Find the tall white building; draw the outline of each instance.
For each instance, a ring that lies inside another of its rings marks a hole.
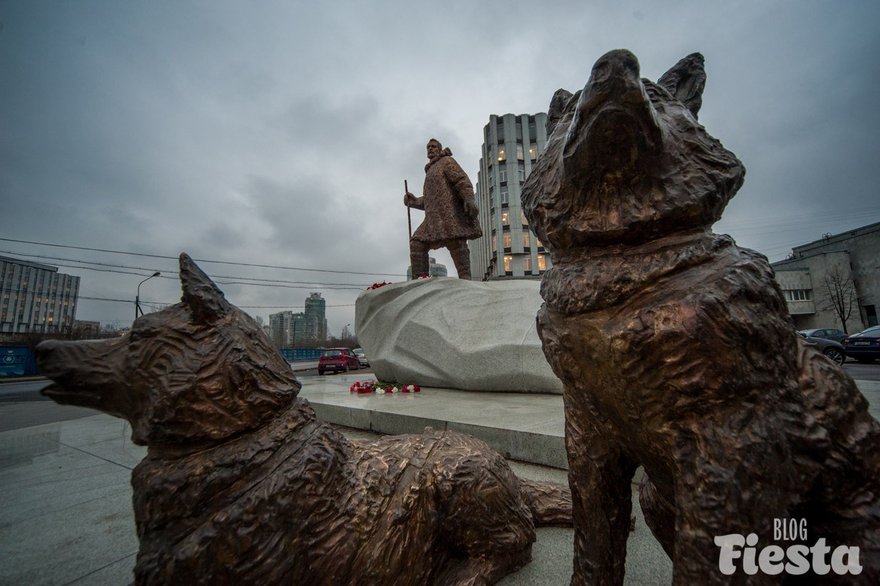
[[[0,256],[0,333],[63,333],[70,332],[74,324],[80,277],[59,273],[57,267],[8,257]]]
[[[476,196],[483,236],[469,242],[472,279],[477,280],[512,278],[538,278],[550,265],[549,254],[529,226],[521,205],[521,191],[526,178],[546,144],[546,113],[492,116],[484,129],[484,139],[476,188]]]

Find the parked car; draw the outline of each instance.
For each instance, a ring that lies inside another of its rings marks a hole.
[[[351,369],[356,370],[360,368],[360,363],[357,356],[348,348],[334,348],[325,350],[319,360],[318,369],[318,374],[321,375],[328,371],[341,372],[347,372]]]
[[[844,346],[837,342],[829,339],[816,337],[803,336],[807,344],[815,347],[826,356],[839,365],[842,365],[846,359],[846,354]]]
[[[359,360],[360,366],[365,368],[370,366],[364,351],[361,347],[353,349],[353,353],[357,356]]]
[[[861,332],[848,336],[844,341],[845,350],[847,355],[861,362],[870,362],[880,357],[880,326],[874,326],[868,328]]]
[[[814,329],[802,330],[798,332],[800,335],[807,337],[823,338],[833,340],[842,344],[847,335],[845,332],[839,329],[827,328]]]

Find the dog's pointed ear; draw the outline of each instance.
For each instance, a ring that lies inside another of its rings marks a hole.
[[[558,123],[564,116],[567,112],[573,94],[565,89],[561,88],[554,93],[549,106],[548,110],[546,128],[546,133],[549,138]]]
[[[665,89],[674,97],[683,103],[691,112],[696,119],[702,103],[702,94],[705,86],[706,78],[703,55],[699,53],[692,53],[682,59],[658,79],[657,84]]]
[[[201,322],[209,322],[223,316],[230,310],[231,306],[215,283],[204,273],[186,253],[181,253],[179,261],[180,265],[180,278],[183,292],[182,299],[183,303],[188,306],[197,320]]]

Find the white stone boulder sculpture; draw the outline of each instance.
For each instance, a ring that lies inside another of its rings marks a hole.
[[[562,393],[562,384],[549,367],[536,332],[535,317],[542,302],[538,281],[517,280],[489,282],[475,282],[452,278],[435,277],[388,285],[362,293],[356,303],[356,333],[378,380],[466,390]]]

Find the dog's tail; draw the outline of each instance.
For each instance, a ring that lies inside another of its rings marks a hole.
[[[573,526],[571,491],[568,486],[547,482],[541,482],[520,478],[522,496],[531,513],[536,526]]]

